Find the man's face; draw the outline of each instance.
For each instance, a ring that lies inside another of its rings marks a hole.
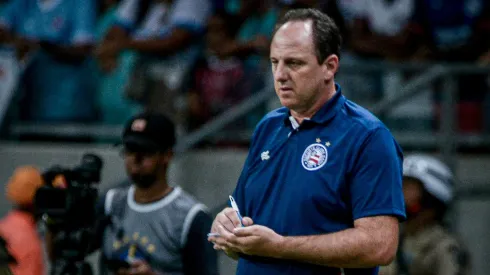
[[[150,152],[143,152],[136,150],[132,150],[124,149],[124,160],[127,173],[130,178],[135,185],[141,188],[149,188],[157,181],[159,173],[159,169],[166,169],[165,159],[162,155],[162,153]]]
[[[294,21],[287,23],[280,27],[274,36],[271,45],[270,57],[274,79],[274,84],[276,93],[279,98],[282,105],[290,109],[300,113],[309,109],[314,104],[324,91],[328,80],[333,78],[333,73],[329,71],[328,60],[319,65],[315,52],[315,47],[313,42],[312,21]]]
[[[418,180],[408,177],[403,178],[403,191],[405,202],[407,214],[409,218],[414,216],[421,211],[421,202],[423,193],[422,184]]]

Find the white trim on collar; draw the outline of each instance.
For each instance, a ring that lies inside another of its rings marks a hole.
[[[294,131],[295,130],[300,126],[296,119],[292,116],[289,116],[289,119],[291,123],[291,125]]]
[[[129,189],[127,199],[128,206],[133,210],[137,212],[144,213],[146,213],[154,211],[159,209],[167,205],[177,198],[181,193],[182,191],[180,187],[176,187],[167,195],[163,198],[155,202],[147,204],[141,204],[137,203],[134,199],[134,194],[135,188],[136,187],[132,186]]]
[[[290,114],[289,119],[291,123],[291,125],[293,129],[294,130],[298,129],[300,125],[295,118],[291,115]],[[310,120],[310,118],[304,118],[304,120]]]

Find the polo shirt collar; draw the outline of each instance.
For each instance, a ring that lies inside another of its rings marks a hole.
[[[333,97],[324,104],[321,109],[320,109],[314,114],[312,118],[306,119],[303,121],[308,121],[317,124],[322,124],[327,123],[330,119],[334,117],[344,103],[346,99],[342,94],[340,85],[336,83],[335,86],[336,92]],[[288,111],[285,120],[286,125],[290,125],[294,129],[298,129],[299,125],[295,119],[291,115],[290,111]]]

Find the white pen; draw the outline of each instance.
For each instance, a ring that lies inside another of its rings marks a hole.
[[[230,195],[229,197],[231,204],[232,207],[235,211],[240,221],[240,224],[243,228],[242,217],[240,213],[239,209],[233,197]]]

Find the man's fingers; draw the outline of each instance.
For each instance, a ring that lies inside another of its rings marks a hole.
[[[241,222],[239,218],[238,219],[238,215],[236,212],[233,208],[226,208],[223,212],[226,216],[232,223],[233,224],[233,228],[240,227],[241,227]],[[232,232],[232,231],[233,230],[229,231]]]
[[[257,225],[253,225],[249,226],[240,228],[235,228],[233,233],[234,233],[235,236],[240,237],[254,236],[257,235],[256,232],[258,228]]]
[[[234,212],[232,208],[226,208],[217,215],[214,222],[212,227],[211,232],[217,232],[217,227],[220,225],[224,227],[228,232],[232,232],[235,227],[236,222],[237,220],[239,225],[240,224],[238,218],[235,213],[235,221],[230,213],[230,209],[232,214]]]
[[[214,243],[213,248],[216,250],[225,250],[225,248],[219,245],[215,244]]]
[[[249,226],[253,225],[253,220],[249,217],[243,217],[242,222],[244,226]]]

